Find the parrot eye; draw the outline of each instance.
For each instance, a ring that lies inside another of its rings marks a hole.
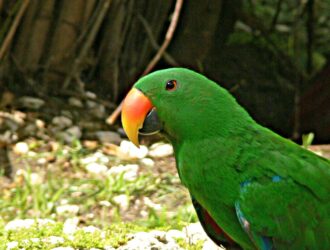
[[[177,81],[175,80],[169,80],[166,84],[166,90],[171,91],[175,90],[177,87]]]

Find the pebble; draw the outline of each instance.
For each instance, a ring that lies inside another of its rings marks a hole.
[[[17,241],[14,241],[10,242],[6,244],[7,248],[6,249],[8,250],[13,249],[19,246],[18,245],[19,243]]]
[[[79,210],[80,209],[78,205],[64,204],[66,205],[60,205],[56,207],[56,213],[59,215],[74,215],[78,214]]]
[[[129,200],[127,196],[128,195],[122,194],[120,195],[116,195],[118,196],[113,197],[113,201],[119,206],[121,211],[127,211],[129,206]]]
[[[11,221],[6,224],[5,229],[7,231],[14,230],[27,229],[36,224],[40,226],[43,226],[47,224],[51,224],[56,223],[52,220],[48,219],[16,219]]]
[[[149,158],[144,158],[139,161],[144,165],[148,167],[153,167],[155,164],[154,160],[153,160]]]
[[[65,239],[64,241],[64,238],[56,236],[50,236],[46,238],[43,241],[47,243],[55,245],[56,244],[64,243]]]
[[[67,235],[72,235],[76,232],[78,228],[79,218],[77,217],[72,217],[74,218],[69,218],[65,220],[63,227],[63,233]]]
[[[91,233],[92,234],[96,232],[100,232],[102,231],[98,228],[93,226],[85,226],[87,227],[83,227],[82,230],[87,233]]]
[[[77,126],[73,126],[69,128],[62,132],[60,132],[58,133],[58,137],[63,140],[63,141],[67,143],[71,143],[75,140],[80,139],[82,135],[81,129]]]
[[[29,147],[27,143],[25,142],[19,142],[15,144],[13,148],[13,150],[16,154],[23,155],[28,153],[29,151]]]
[[[171,144],[165,143],[163,143],[159,142],[161,143],[156,143],[152,145],[149,149],[149,151],[148,155],[154,158],[160,158],[169,156],[173,155],[173,148]]]
[[[123,173],[123,179],[129,181],[134,181],[138,176],[139,165],[135,164],[128,164],[126,165],[122,165],[114,166],[109,169],[107,173],[110,175],[118,176],[119,175]]]
[[[125,140],[123,140],[120,144],[120,152],[125,155],[126,155],[127,158],[136,159],[141,159],[146,157],[148,153],[148,149],[146,146],[140,145],[140,147],[139,148],[135,146],[132,142]]]
[[[62,129],[67,128],[71,126],[72,126],[73,123],[71,119],[65,116],[57,116],[52,119],[52,124],[58,128],[58,129]]]
[[[74,248],[70,247],[56,247],[54,248],[50,249],[52,250],[76,250]]]
[[[109,143],[120,144],[121,140],[121,138],[118,133],[110,131],[97,131],[95,134],[97,139],[101,142],[104,143]]]
[[[96,163],[97,162],[92,162],[88,164],[87,163],[86,167],[85,167],[88,172],[94,174],[98,175],[99,174],[106,174],[108,170],[108,167],[102,164]]]
[[[84,106],[81,100],[75,97],[70,97],[68,100],[69,105],[80,108],[83,108]]]
[[[38,110],[39,109],[43,106],[44,106],[45,102],[44,100],[38,98],[26,96],[22,96],[24,97],[19,98],[18,102],[21,106],[21,107],[34,110]]]

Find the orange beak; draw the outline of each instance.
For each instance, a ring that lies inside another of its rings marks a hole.
[[[142,128],[144,120],[146,116],[153,106],[151,102],[142,92],[135,88],[132,88],[126,97],[123,103],[122,110],[122,122],[123,128],[127,135],[130,140],[137,146],[139,146],[138,133],[139,129]]]

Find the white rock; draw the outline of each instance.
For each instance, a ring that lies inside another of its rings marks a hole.
[[[118,133],[110,131],[97,131],[95,134],[98,140],[103,143],[110,143],[119,144],[121,142],[121,138]]]
[[[132,142],[125,140],[124,140],[120,143],[120,147],[119,149],[121,153],[125,155],[129,158],[136,159],[141,159],[146,157],[148,153],[148,149],[146,146],[140,145],[140,147],[139,148],[135,146]]]
[[[94,174],[105,174],[108,170],[107,166],[105,166],[105,165],[94,162],[90,163],[86,165],[86,170],[91,173]]]
[[[66,133],[75,139],[80,139],[82,135],[82,133],[79,127],[77,126],[73,126],[69,128],[66,131]]]
[[[64,238],[56,236],[50,236],[44,239],[43,240],[43,241],[48,243],[51,244],[55,245],[56,244],[63,243],[65,242]]]
[[[113,201],[119,206],[122,211],[127,211],[127,210],[129,206],[129,200],[127,196],[128,195],[121,194],[123,195],[120,195],[113,197]]]
[[[41,175],[37,173],[31,173],[29,176],[31,185],[39,185],[43,183],[43,179]]]
[[[152,167],[156,164],[155,163],[152,159],[148,158],[144,158],[139,161],[144,165],[148,167]]]
[[[57,128],[62,129],[70,127],[72,124],[72,120],[69,118],[65,116],[57,116],[52,119],[52,124],[56,126]]]
[[[6,227],[5,225],[5,229],[6,231],[13,230],[26,229],[36,224],[42,226],[46,225],[47,224],[52,224],[56,223],[52,220],[48,219],[16,219],[7,223]]]
[[[11,241],[13,242],[9,242],[5,245],[8,247],[6,249],[8,250],[13,249],[19,246],[17,245],[20,244],[16,241]]]
[[[98,96],[94,93],[90,91],[86,91],[85,93],[86,97],[89,97],[91,99],[96,99],[97,97]]]
[[[220,247],[215,244],[212,240],[208,239],[209,240],[206,240],[203,244],[202,250],[223,250],[221,249],[225,250],[225,248]]]
[[[176,230],[172,229],[174,230],[168,230],[170,231],[166,232],[166,239],[167,241],[171,241],[175,239],[185,239],[186,237],[186,236],[182,231]]]
[[[124,180],[131,181],[135,180],[138,176],[139,165],[135,164],[128,164],[126,165],[120,165],[111,167],[108,171],[107,174],[117,176],[123,173],[124,173],[123,176]]]
[[[28,153],[29,151],[29,147],[27,143],[25,142],[19,142],[15,144],[13,148],[13,151],[17,154],[23,155]]]
[[[20,98],[19,98],[18,102],[20,103],[22,107],[30,109],[37,110],[41,108],[45,103],[45,101],[41,99],[33,97],[28,96],[24,96]]]
[[[98,161],[105,164],[109,162],[109,158],[101,152],[95,152],[94,155],[97,159]]]
[[[86,165],[90,163],[97,162],[105,164],[109,162],[109,158],[101,152],[95,152],[95,153],[88,156],[84,158],[83,158],[80,160],[81,164]]]
[[[95,117],[100,119],[105,118],[106,114],[106,110],[104,105],[96,103],[95,102],[95,106],[90,109],[90,113]]]
[[[98,228],[93,226],[86,226],[85,228],[84,226],[82,230],[87,233],[91,233],[100,232],[102,231]]]
[[[64,205],[60,205],[56,207],[56,213],[59,215],[74,215],[78,214],[79,210],[80,209],[78,205],[74,205],[66,204]]]
[[[155,210],[161,210],[162,208],[163,207],[159,204],[154,203],[154,202],[147,197],[143,197],[143,200],[144,204],[150,208],[154,209]]]
[[[187,236],[185,237],[188,238],[188,242],[191,244],[197,244],[198,241],[205,241],[209,239],[199,222],[195,223],[193,223],[187,226],[183,229],[183,233]]]
[[[77,126],[73,126],[63,131],[57,133],[57,137],[61,140],[62,140],[67,143],[71,143],[75,140],[80,139],[82,135],[81,129]]]
[[[167,143],[163,143],[159,142],[152,145],[149,150],[149,154],[148,155],[154,158],[158,158],[165,157],[169,156],[173,154],[173,149],[172,145]]]
[[[68,100],[69,105],[76,107],[81,108],[84,106],[81,100],[75,97],[70,97]]]
[[[63,233],[67,235],[72,235],[76,232],[78,227],[79,219],[78,217],[75,217],[67,219],[66,220],[64,223],[63,228]]]
[[[70,247],[56,247],[54,248],[50,249],[52,250],[76,250],[74,248]]]
[[[106,207],[110,207],[111,205],[111,203],[109,201],[105,200],[101,201],[98,203],[102,206]]]

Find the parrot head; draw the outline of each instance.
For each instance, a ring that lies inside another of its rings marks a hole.
[[[228,92],[212,81],[202,75],[190,70],[182,68],[169,68],[171,69],[160,70],[143,77],[136,82],[124,100],[122,108],[122,121],[123,127],[129,139],[137,146],[139,145],[138,134],[151,134],[159,132],[163,133],[172,143],[183,140],[190,139],[197,139],[201,137],[215,136],[219,131],[218,127],[220,122],[220,132],[226,129],[237,113],[242,113],[240,107]]]

